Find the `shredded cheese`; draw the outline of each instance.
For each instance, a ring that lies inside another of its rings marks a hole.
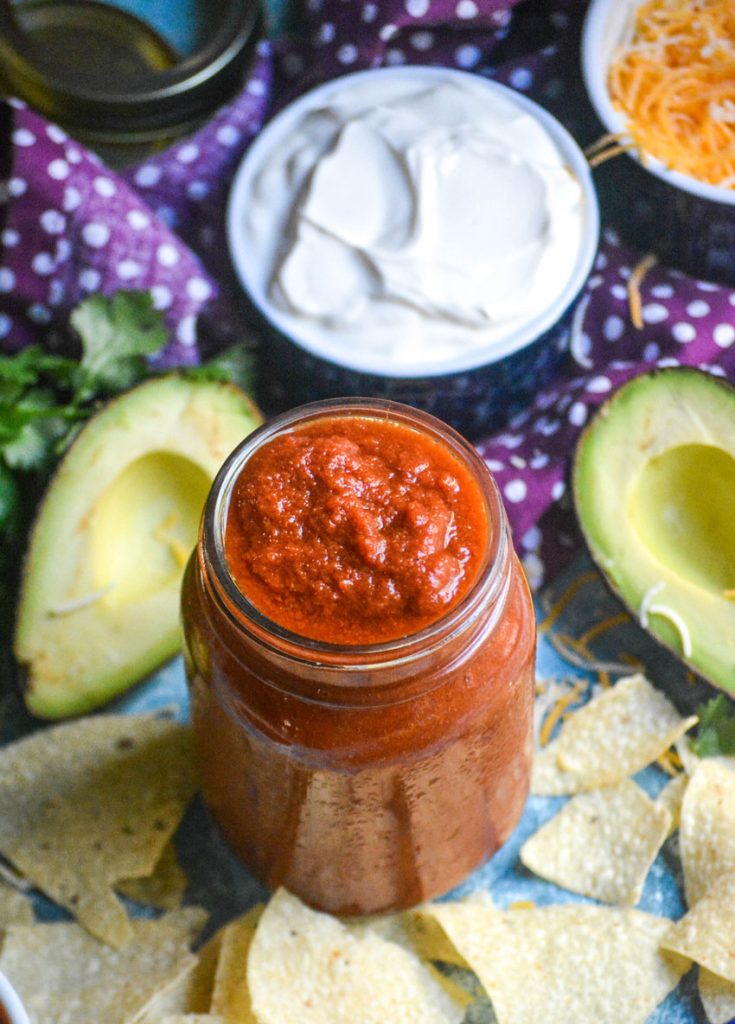
[[[666,751],[658,758],[656,763],[660,766],[665,773],[673,777],[679,774],[683,771],[683,765],[680,757],[678,753],[675,749],[671,748]]]
[[[633,269],[627,283],[627,292],[630,311],[631,321],[637,330],[642,330],[644,326],[642,311],[642,302],[640,290],[643,280],[648,271],[654,266],[657,260],[655,255],[649,254],[639,261]]]
[[[546,746],[557,723],[568,711],[571,704],[575,703],[585,690],[587,686],[586,681],[581,680],[558,699],[546,717],[539,734],[539,746]]]
[[[730,0],[649,0],[638,7],[630,40],[619,48],[609,68],[608,86],[612,102],[626,117],[628,132],[641,151],[659,160],[669,168],[692,176],[701,181],[730,188],[735,187],[735,4]]]
[[[690,657],[692,652],[691,634],[687,625],[680,613],[674,609],[662,603],[654,603],[654,599],[666,584],[661,581],[652,586],[644,596],[639,609],[639,620],[644,629],[649,627],[649,616],[657,615],[668,620],[678,632],[683,656]]]
[[[609,147],[588,158],[588,163],[590,168],[594,168],[614,157],[632,150],[639,150],[637,144],[632,141],[617,144]]]
[[[61,604],[49,609],[47,613],[48,617],[52,618],[61,617],[84,609],[104,599],[115,587],[115,583],[111,583],[100,590],[71,601]]]
[[[581,589],[599,578],[598,574],[593,569],[582,573],[572,581],[564,592],[548,611],[543,622],[539,628],[540,633],[548,631],[577,593]]]
[[[549,641],[560,656],[570,664],[589,672],[600,673],[611,673],[619,675],[630,675],[630,666],[619,662],[598,660],[590,650],[572,637],[567,636],[557,633],[552,633],[549,637]]]
[[[584,369],[592,369],[594,365],[593,361],[585,351],[586,344],[584,339],[583,324],[591,298],[591,293],[586,293],[578,303],[573,314],[570,329],[569,350],[575,361]]]
[[[593,640],[620,625],[630,623],[630,617],[626,612],[622,612],[596,623],[579,637],[579,642],[584,645],[588,645]]]

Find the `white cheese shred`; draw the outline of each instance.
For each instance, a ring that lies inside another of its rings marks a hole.
[[[640,623],[645,628],[649,628],[649,616],[655,614],[668,620],[675,628],[679,635],[683,655],[687,658],[691,656],[692,650],[691,634],[687,625],[680,613],[665,604],[659,603],[654,603],[654,599],[665,587],[665,581],[660,581],[649,588],[642,601],[639,612]]]
[[[98,602],[108,595],[114,588],[116,584],[112,583],[100,590],[81,598],[58,605],[54,608],[49,609],[47,613],[48,617],[55,618],[71,614],[84,609]]]

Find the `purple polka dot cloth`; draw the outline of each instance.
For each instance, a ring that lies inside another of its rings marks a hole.
[[[528,94],[556,114],[582,143],[591,141],[579,70],[579,27],[585,4],[570,0],[305,0],[299,39],[261,43],[249,78],[241,92],[194,135],[118,174],[58,128],[14,100],[0,105],[0,344],[8,353],[49,337],[53,327],[65,324],[70,310],[89,293],[147,288],[170,327],[170,342],[159,360],[163,366],[196,363],[205,352],[243,336],[244,314],[225,244],[225,209],[231,179],[247,147],[267,117],[294,96],[318,82],[360,68],[413,63],[459,67],[494,78]],[[641,282],[642,330],[632,324],[626,281],[644,253],[626,247],[609,227],[603,233],[596,265],[575,313],[569,354],[555,381],[503,430],[478,445],[498,483],[529,579],[538,586],[579,548],[566,491],[569,457],[578,436],[594,408],[619,384],[644,370],[680,363],[735,377],[735,292],[656,264]]]

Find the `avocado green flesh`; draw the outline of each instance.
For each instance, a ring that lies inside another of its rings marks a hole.
[[[574,463],[573,491],[579,522],[593,557],[615,590],[644,626],[658,639],[713,684],[735,694],[735,388],[695,370],[670,369],[634,379],[618,391],[598,413],[580,439]]]
[[[212,480],[202,468],[182,456],[161,452],[155,452],[138,459],[124,469],[100,497],[91,525],[91,556],[95,591],[104,593],[103,601],[111,608],[145,598],[178,579],[182,568],[196,542],[199,520]]]
[[[16,624],[15,655],[25,672],[25,700],[32,713],[42,718],[60,718],[97,708],[131,686],[179,650],[179,592],[184,566],[195,544],[202,508],[213,479],[227,455],[261,421],[256,409],[240,389],[214,382],[190,381],[173,375],[154,379],[115,399],[85,426],[60,464],[37,515],[26,561]]]
[[[666,452],[645,464],[633,488],[628,511],[629,518],[641,541],[658,561],[681,579],[706,590],[716,596],[735,586],[735,458],[718,448],[702,445],[683,445]]]

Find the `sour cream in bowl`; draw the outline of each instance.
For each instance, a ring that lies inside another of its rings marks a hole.
[[[270,122],[248,152],[232,187],[227,230],[234,263],[246,292],[274,330],[269,347],[290,399],[364,393],[394,398],[433,412],[467,432],[502,416],[557,361],[564,331],[557,330],[587,277],[597,244],[598,222],[596,201],[585,159],[563,128],[543,109],[508,88],[465,72],[429,67],[375,69],[339,78],[304,95]],[[474,379],[478,370],[493,367],[492,379]]]
[[[4,974],[0,971],[0,1024],[30,1024],[28,1016],[16,992]]]

